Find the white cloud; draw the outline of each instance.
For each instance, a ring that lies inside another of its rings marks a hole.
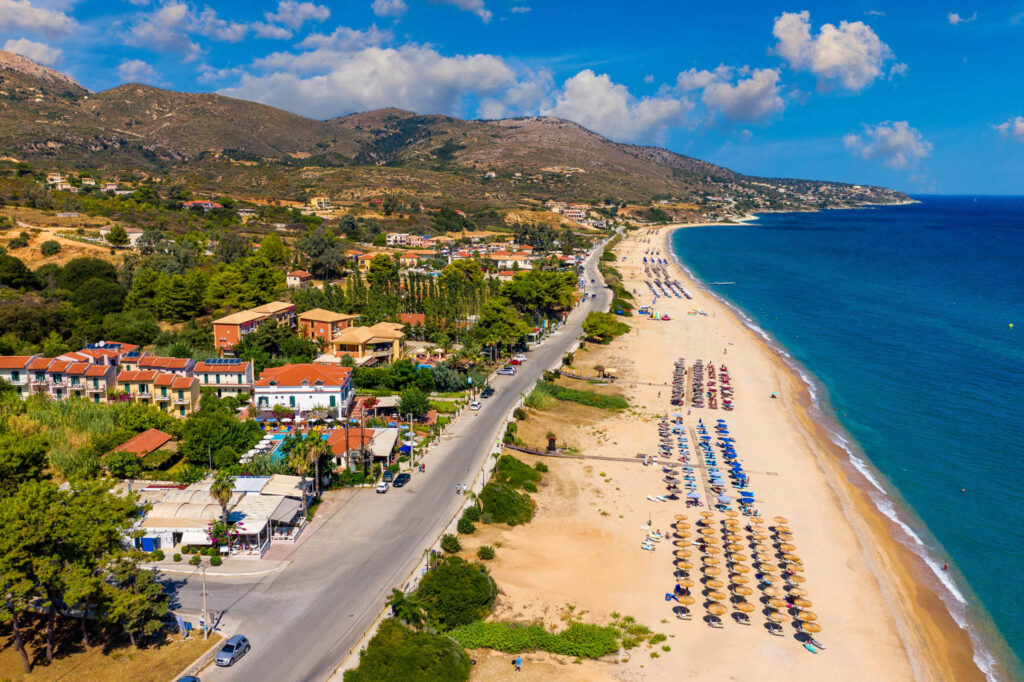
[[[201,47],[190,39],[188,32],[191,26],[191,16],[190,9],[187,4],[171,2],[148,14],[142,15],[129,29],[125,41],[129,45],[146,48],[157,52],[181,54],[185,61],[191,61],[199,55]]]
[[[75,29],[76,25],[75,21],[62,11],[33,6],[31,0],[0,0],[0,31],[21,30],[35,31],[51,36],[66,35]]]
[[[1016,116],[1003,123],[996,126],[995,127],[1003,137],[1011,137],[1024,144],[1024,116]]]
[[[963,17],[958,13],[954,12],[950,12],[947,16],[948,21],[951,25],[956,26],[962,23],[967,23],[975,21],[977,18],[977,12],[975,12],[969,17]]]
[[[780,74],[777,69],[754,69],[748,78],[739,78],[735,84],[724,81],[713,82],[705,87],[702,94],[702,100],[710,109],[719,111],[727,118],[733,120],[756,121],[769,117],[782,111],[786,104],[780,95],[778,82]]]
[[[131,82],[156,84],[160,83],[159,77],[153,66],[142,60],[136,59],[122,61],[117,68],[118,75],[125,84]]]
[[[820,87],[834,85],[853,91],[862,90],[883,74],[884,63],[893,57],[892,51],[869,26],[860,21],[850,22],[844,20],[837,26],[827,23],[822,25],[817,36],[812,38],[809,11],[797,13],[785,12],[774,21],[773,34],[779,41],[773,50],[795,70],[809,71],[818,77]]]
[[[60,62],[63,56],[62,49],[53,47],[48,45],[23,38],[8,40],[3,46],[3,50],[19,54],[38,63],[48,66],[53,66]]]
[[[321,73],[307,77],[283,69],[260,77],[245,73],[237,86],[221,90],[222,94],[263,102],[309,116],[326,118],[356,111],[395,106],[423,113],[461,113],[469,98],[495,97],[517,84],[516,72],[500,57],[484,54],[445,56],[428,47],[407,45],[399,48],[368,47],[351,53],[321,51],[320,58],[330,58],[320,63]],[[291,55],[297,60],[293,64],[301,64],[303,56]],[[263,67],[271,63],[264,59]]]
[[[732,72],[732,68],[723,64],[718,66],[714,71],[700,70],[693,68],[687,70],[679,73],[677,77],[677,87],[684,92],[694,90],[702,89],[716,82],[730,79]]]
[[[263,15],[269,24],[282,24],[294,30],[299,29],[306,21],[321,22],[330,17],[330,11],[326,6],[314,4],[313,2],[298,2],[294,0],[281,0],[275,13],[268,12]]]
[[[527,70],[518,74],[516,82],[493,97],[483,99],[477,108],[477,116],[486,119],[498,119],[516,115],[533,114],[541,109],[551,105],[550,99],[554,88],[554,80],[550,71],[545,69],[538,71]]]
[[[510,12],[515,13],[526,13],[531,12],[532,8],[528,6],[519,5],[513,6],[510,10]]]
[[[843,137],[845,147],[865,159],[873,160],[880,159],[885,166],[895,169],[913,167],[922,159],[928,156],[932,148],[932,144],[923,138],[919,131],[909,126],[908,121],[886,121],[874,126],[865,124],[863,138],[860,134],[850,133]]]
[[[389,16],[398,17],[402,16],[407,11],[408,7],[404,0],[374,0],[372,7],[374,14],[379,17]]]
[[[292,31],[284,27],[262,22],[255,22],[250,25],[257,37],[276,39],[289,39],[292,35]]]
[[[665,96],[635,98],[624,85],[614,83],[606,74],[598,75],[588,69],[580,72],[566,81],[553,106],[541,112],[545,115],[556,116],[574,121],[611,139],[631,141],[638,140],[657,140],[664,136],[670,126],[683,123],[688,112],[692,110],[694,105],[684,98]]]
[[[308,50],[301,53],[275,52],[254,61],[253,66],[264,71],[282,71],[301,74],[326,73],[330,71],[340,62],[350,57],[352,53],[368,47],[379,46],[390,41],[392,37],[391,32],[378,30],[374,25],[363,31],[338,26],[332,34],[310,34],[297,45]]]
[[[488,23],[492,17],[492,12],[486,9],[484,0],[430,0],[436,4],[446,4],[455,6],[462,10],[471,12],[481,18],[484,23]]]
[[[885,11],[875,10],[868,10],[864,12],[866,15],[873,16],[883,17],[887,14]]]
[[[907,64],[902,62],[892,64],[889,70],[888,79],[893,80],[897,76],[906,76],[909,68]]]
[[[249,28],[244,24],[223,20],[218,17],[216,11],[209,7],[205,7],[198,17],[193,18],[192,29],[197,33],[215,40],[227,42],[237,42],[243,39]]]

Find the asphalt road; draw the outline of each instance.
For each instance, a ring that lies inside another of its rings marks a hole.
[[[382,495],[362,489],[331,510],[331,517],[301,546],[285,570],[258,578],[208,578],[208,609],[223,612],[223,618],[251,640],[252,650],[231,668],[208,667],[201,673],[202,680],[244,680],[248,682],[327,679],[383,609],[392,589],[401,586],[456,512],[463,499],[455,494],[456,484],[470,483],[494,447],[507,418],[522,394],[527,394],[543,371],[555,365],[580,334],[582,321],[590,310],[605,310],[611,295],[602,285],[596,266],[600,248],[585,264],[586,290],[597,294],[577,307],[564,326],[527,354],[528,359],[514,377],[498,376],[491,382],[496,391],[475,417],[468,414],[452,425],[445,437],[426,458],[426,474],[415,473],[409,485]],[[172,576],[174,601],[179,608],[202,609],[201,582],[198,576],[183,580]]]

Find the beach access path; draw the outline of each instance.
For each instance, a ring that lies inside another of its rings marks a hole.
[[[248,636],[253,649],[231,668],[208,667],[200,673],[203,680],[244,680],[251,682],[290,680],[326,680],[349,654],[381,613],[392,588],[401,588],[466,499],[455,494],[456,484],[471,484],[484,461],[494,451],[508,415],[544,372],[556,365],[581,334],[582,321],[590,311],[606,309],[611,297],[596,268],[603,246],[598,246],[585,265],[586,290],[594,292],[571,313],[563,326],[527,354],[527,360],[513,377],[497,376],[490,383],[497,391],[476,415],[468,411],[454,423],[425,459],[426,473],[414,473],[409,485],[378,496],[373,489],[360,489],[334,501],[317,531],[290,557],[291,563],[280,571],[265,576],[217,578],[207,574],[208,609],[223,614],[224,635],[239,633]],[[202,579],[197,575],[166,577],[175,606],[192,612],[202,608]]]

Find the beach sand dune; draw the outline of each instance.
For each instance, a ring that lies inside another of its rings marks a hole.
[[[661,541],[653,553],[640,548],[648,526],[668,535],[675,514],[685,513],[694,524],[700,510],[684,510],[682,502],[650,502],[646,497],[664,493],[661,468],[624,461],[545,459],[550,471],[536,497],[538,513],[529,525],[514,528],[485,526],[464,540],[467,555],[482,543],[499,546],[491,568],[500,590],[495,618],[560,625],[569,607],[586,622],[607,623],[617,614],[628,615],[669,639],[655,646],[630,649],[628,662],[565,662],[546,655],[527,655],[523,678],[654,680],[755,678],[762,680],[858,679],[913,680],[980,679],[965,633],[956,628],[935,595],[915,582],[907,551],[891,540],[889,529],[861,492],[850,484],[837,454],[806,414],[806,393],[788,368],[727,309],[675,270],[695,299],[660,299],[656,306],[672,320],[630,319],[632,330],[609,346],[577,354],[576,367],[615,366],[621,377],[613,389],[627,397],[632,409],[616,414],[552,410],[530,416],[519,428],[534,437],[550,422],[560,438],[586,456],[627,458],[658,451],[657,416],[687,410],[670,406],[668,382],[676,359],[728,365],[734,387],[735,411],[693,409],[686,424],[726,418],[763,517],[787,516],[794,545],[806,568],[804,585],[823,632],[816,637],[829,648],[814,655],[804,649],[792,619],[782,622],[782,636],[770,635],[759,592],[749,597],[756,607],[747,626],[723,615],[724,627],[709,627],[700,593],[689,620],[680,620],[665,596],[675,585],[671,538]],[[641,257],[652,248],[668,259],[663,233],[632,235],[616,248],[625,285],[636,292],[638,304],[650,303]],[[513,672],[508,655],[474,651],[478,662],[473,679],[502,679]],[[708,315],[688,315],[699,307]],[[530,464],[537,458],[516,454]]]

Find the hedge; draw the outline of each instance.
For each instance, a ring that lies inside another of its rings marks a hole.
[[[480,497],[483,508],[482,520],[486,523],[506,523],[511,526],[529,522],[532,518],[534,510],[534,502],[527,494],[519,492],[509,485],[491,480],[481,491]]]
[[[535,484],[541,480],[541,471],[530,467],[514,456],[508,455],[503,455],[499,458],[492,476],[492,480],[509,485],[516,488],[523,487],[525,483],[530,482]]]
[[[619,647],[618,634],[614,627],[579,623],[574,623],[559,633],[548,632],[541,624],[521,624],[505,622],[476,622],[453,629],[449,634],[466,649],[487,648],[507,653],[520,653],[525,651],[540,650],[555,654],[581,658],[597,659],[617,651]]]

